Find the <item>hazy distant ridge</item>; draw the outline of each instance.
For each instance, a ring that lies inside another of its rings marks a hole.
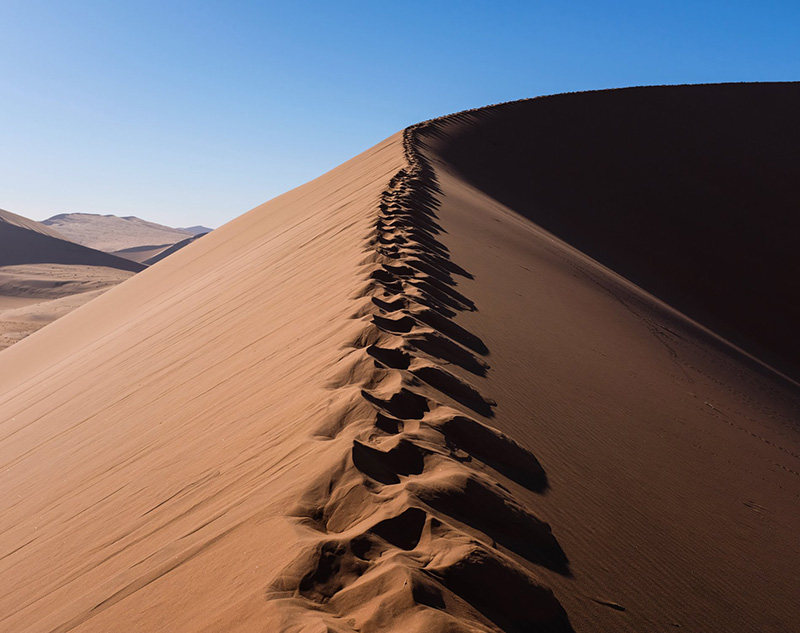
[[[133,216],[123,217],[107,215],[76,213],[54,215],[41,223],[55,228],[62,234],[74,242],[100,250],[111,252],[146,245],[165,245],[177,243],[195,234],[194,232],[178,229],[147,221]]]

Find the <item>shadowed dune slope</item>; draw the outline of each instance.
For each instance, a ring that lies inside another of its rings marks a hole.
[[[101,266],[135,272],[142,270],[144,266],[135,262],[74,243],[58,236],[57,232],[42,225],[40,230],[33,221],[27,221],[31,226],[14,221],[7,221],[12,214],[0,218],[0,266],[7,266],[42,263]],[[13,220],[22,216],[16,216]]]
[[[151,265],[163,259],[194,242],[207,233],[200,233],[179,242],[149,256],[143,263]]]
[[[26,229],[45,235],[63,240],[66,240],[67,238],[54,229],[44,224],[10,212],[0,209],[0,224],[6,224]]]
[[[440,131],[447,139],[430,141],[442,158],[476,187],[783,372],[800,377],[800,340],[795,331],[800,318],[800,250],[797,245],[800,223],[796,202],[800,199],[800,83],[763,83],[635,88],[544,97],[476,111],[442,121]]]
[[[466,114],[412,126],[330,172],[243,215],[0,353],[0,630],[25,632],[178,631],[269,631],[499,633],[594,631],[787,631],[800,619],[795,597],[800,459],[798,386],[754,369],[711,332],[553,236],[466,178],[445,149],[462,131]]]

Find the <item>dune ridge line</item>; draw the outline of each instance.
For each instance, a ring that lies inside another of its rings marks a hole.
[[[534,456],[511,439],[464,411],[491,418],[495,403],[472,384],[444,368],[449,364],[477,377],[486,375],[488,350],[481,340],[451,320],[459,312],[477,309],[470,299],[455,290],[455,277],[472,278],[468,272],[450,260],[448,250],[436,237],[442,230],[436,222],[436,173],[418,149],[417,132],[432,123],[426,122],[404,130],[403,145],[406,164],[390,180],[379,201],[374,228],[366,238],[368,283],[354,298],[363,304],[353,317],[365,324],[335,368],[329,387],[339,395],[338,407],[317,434],[320,440],[337,442],[344,453],[336,468],[310,487],[291,513],[307,536],[307,545],[294,562],[281,573],[268,592],[284,627],[320,623],[330,631],[428,631],[433,630],[516,631],[535,623],[546,631],[572,631],[564,610],[551,591],[532,572],[497,545],[533,563],[569,575],[568,561],[548,526],[488,472],[494,470],[532,490],[542,492],[547,488],[546,475]]]

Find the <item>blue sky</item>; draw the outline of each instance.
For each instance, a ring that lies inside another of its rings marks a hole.
[[[38,220],[67,211],[137,216],[175,226],[202,224],[216,227],[256,205],[317,176],[408,125],[435,116],[487,104],[552,93],[639,85],[736,81],[800,80],[800,2],[675,1],[541,2],[462,1],[398,2],[246,2],[87,0],[0,0],[0,207]]]

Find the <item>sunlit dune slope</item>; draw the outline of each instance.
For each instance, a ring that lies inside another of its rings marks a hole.
[[[529,176],[517,139],[491,132],[515,125],[527,135],[526,103],[438,119],[404,130],[318,179],[264,204],[181,250],[0,354],[0,631],[217,631],[454,632],[726,630],[786,632],[800,619],[795,593],[800,459],[800,389],[744,356],[722,338],[530,221],[529,205],[538,198]],[[472,153],[492,155],[509,170],[471,170]],[[619,105],[627,93],[601,93]]]

